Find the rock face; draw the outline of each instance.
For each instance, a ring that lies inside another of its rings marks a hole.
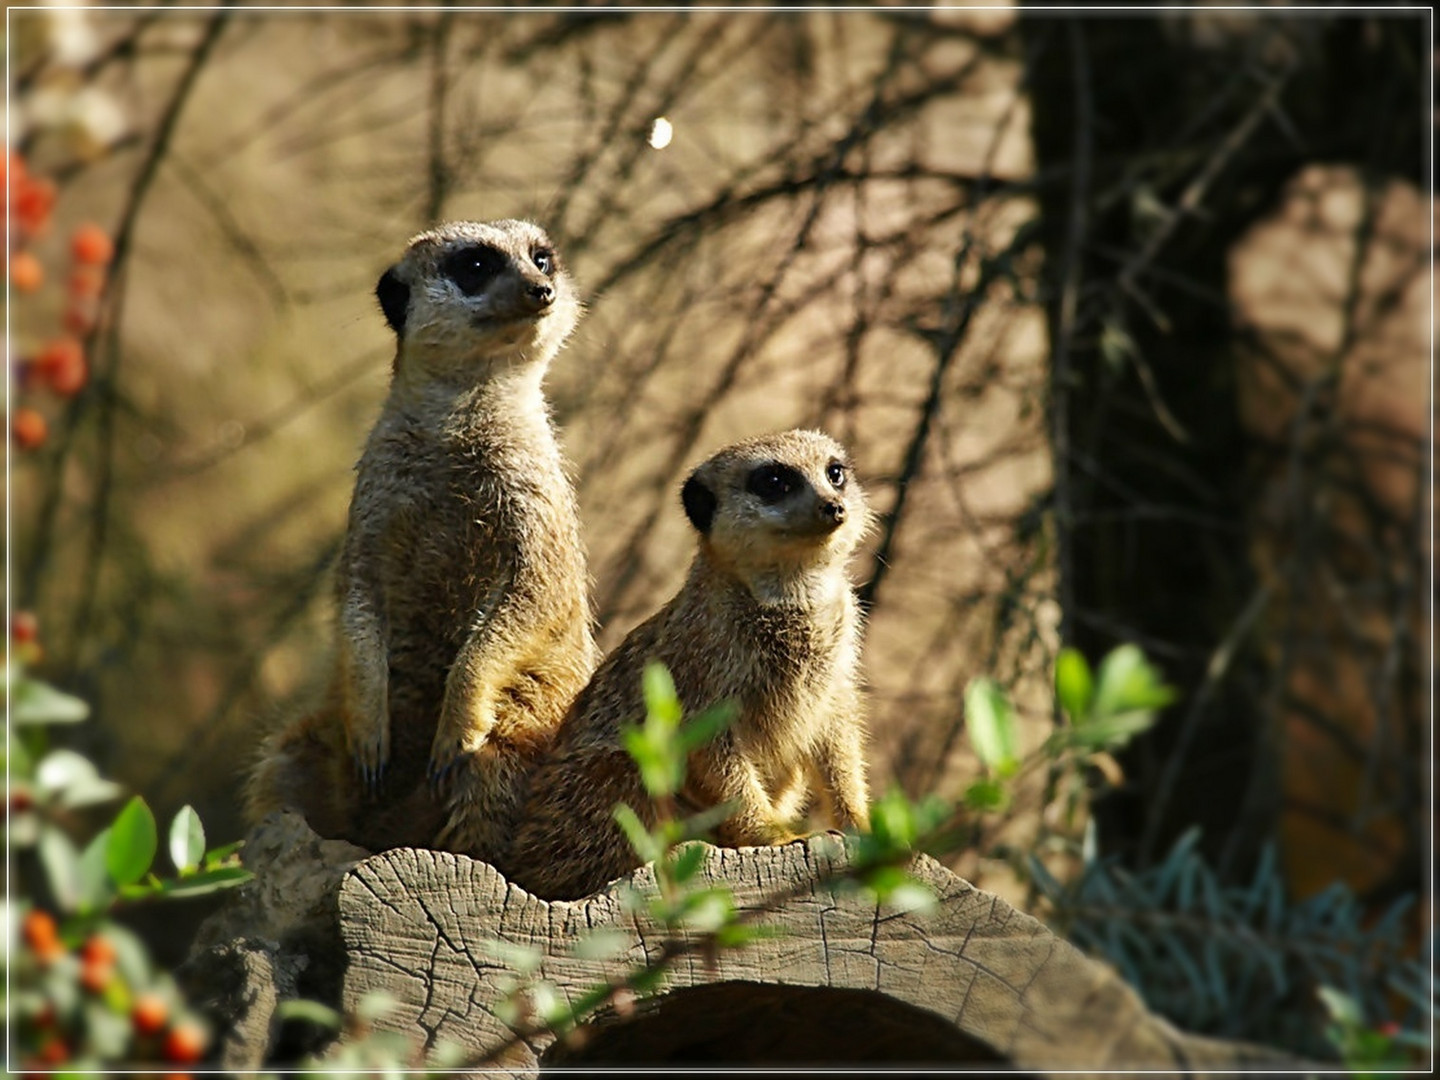
[[[467,1060],[527,1071],[627,1063],[866,1064],[992,1064],[1036,1072],[1063,1069],[1230,1069],[1283,1063],[1274,1052],[1186,1035],[1150,1012],[1118,976],[994,896],[978,891],[932,860],[921,856],[911,869],[941,900],[929,914],[887,911],[855,892],[835,892],[823,881],[843,869],[845,856],[835,841],[822,835],[776,848],[708,849],[698,877],[704,885],[727,886],[741,909],[786,894],[787,899],[760,921],[781,933],[707,958],[692,953],[676,961],[659,993],[618,1014],[602,1011],[567,1046],[548,1035],[516,1041],[494,1010],[514,981],[506,950],[533,949],[541,958],[533,977],[547,980],[569,998],[659,955],[665,933],[643,913],[622,906],[624,887],[652,893],[656,883],[648,867],[583,901],[545,902],[518,889],[487,864],[448,853],[401,848],[354,863],[352,847],[326,848],[290,814],[265,822],[250,843],[260,890],[268,869],[255,855],[268,850],[292,872],[299,857],[320,859],[306,879],[309,894],[339,887],[335,907],[302,900],[304,910],[276,935],[276,912],[243,896],[240,903],[269,917],[271,934],[241,932],[237,921],[205,929],[207,946],[191,965],[227,956],[233,974],[237,943],[248,948],[249,968],[295,969],[297,944],[323,948],[326,910],[338,918],[338,942],[346,961],[337,1004],[352,1012],[368,994],[381,990],[396,1002],[376,1026],[461,1047]],[[619,949],[598,960],[575,952],[579,941],[598,928],[607,928]],[[251,999],[246,1030],[252,1043],[259,1036],[266,992],[254,986],[230,999]],[[262,1049],[233,1037],[226,1066],[271,1055],[274,1024]]]

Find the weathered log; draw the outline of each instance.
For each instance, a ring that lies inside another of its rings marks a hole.
[[[832,837],[816,836],[777,848],[707,849],[697,880],[730,889],[741,909],[786,896],[761,922],[780,932],[740,948],[681,956],[656,995],[618,1014],[606,1010],[580,1029],[580,1037],[559,1045],[549,1033],[517,1041],[495,1010],[515,978],[504,957],[505,946],[536,949],[543,958],[534,977],[550,981],[568,999],[659,955],[666,934],[645,912],[623,902],[624,889],[654,893],[654,873],[647,867],[583,901],[545,902],[517,888],[486,863],[443,852],[401,848],[355,862],[352,847],[327,852],[338,861],[311,867],[311,884],[338,881],[338,940],[346,961],[337,1004],[353,1011],[367,995],[380,990],[396,1002],[376,1026],[416,1035],[432,1050],[445,1043],[462,1048],[467,1059],[527,1071],[610,1063],[717,1062],[760,1064],[993,1063],[1034,1072],[1063,1069],[1211,1070],[1294,1064],[1275,1051],[1187,1035],[1152,1013],[1110,967],[1088,958],[1034,919],[966,883],[928,857],[917,858],[911,871],[940,897],[931,913],[891,912],[856,892],[834,891],[828,882],[844,871],[846,856]],[[262,882],[281,863],[287,876],[324,849],[293,814],[264,823],[252,841],[250,859]],[[270,909],[270,936],[258,935],[273,966],[293,965],[296,943],[318,944],[314,903],[308,904],[304,935],[281,927]],[[575,955],[576,943],[599,927],[623,933],[622,951],[604,960]],[[233,1052],[225,1065],[268,1055],[253,1047]],[[224,933],[211,931],[209,955],[221,956]]]

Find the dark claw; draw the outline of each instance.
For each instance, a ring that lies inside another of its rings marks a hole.
[[[432,762],[429,770],[428,777],[431,788],[437,792],[445,786],[456,766],[458,760],[453,759],[438,767]]]

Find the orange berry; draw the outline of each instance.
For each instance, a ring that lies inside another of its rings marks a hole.
[[[37,257],[29,251],[21,251],[14,254],[10,261],[9,273],[11,285],[18,293],[33,293],[41,287],[44,281],[44,269]]]
[[[88,383],[88,367],[83,357],[62,368],[57,369],[50,374],[49,385],[59,395],[69,397],[78,393]]]
[[[110,983],[114,974],[113,964],[106,962],[92,962],[87,960],[82,966],[80,981],[81,986],[87,991],[97,995],[103,993]]]
[[[12,412],[12,440],[21,449],[34,449],[44,444],[48,434],[48,427],[43,416],[33,409],[21,407]]]
[[[76,262],[83,265],[105,265],[113,258],[114,252],[113,242],[107,232],[98,225],[91,223],[85,223],[76,228],[71,237],[71,251]]]
[[[159,995],[147,992],[138,996],[132,1009],[131,1018],[133,1027],[140,1035],[155,1035],[164,1028],[168,1018],[168,1010],[165,1002]]]
[[[17,185],[24,182],[28,174],[23,157],[12,150],[7,153],[5,165],[7,176],[7,182],[13,180]]]
[[[206,1044],[205,1034],[196,1023],[182,1020],[173,1025],[167,1033],[164,1043],[163,1053],[166,1060],[178,1063],[193,1063],[199,1061],[203,1056]]]
[[[87,299],[97,297],[103,290],[105,282],[104,272],[92,266],[81,266],[74,270],[68,279],[68,292],[72,299]]]
[[[48,225],[56,198],[56,185],[48,179],[27,177],[14,194],[14,199],[11,209],[20,225],[31,233],[38,233]]]
[[[53,917],[48,912],[34,909],[26,914],[22,922],[22,935],[27,944],[36,949],[58,942],[58,927]]]
[[[97,933],[90,936],[83,945],[80,951],[81,959],[87,963],[108,965],[113,964],[117,956],[115,948],[109,938]]]
[[[38,620],[33,612],[26,610],[18,610],[12,613],[10,629],[11,640],[19,645],[38,639]]]

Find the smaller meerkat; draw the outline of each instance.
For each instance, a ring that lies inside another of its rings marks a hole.
[[[644,719],[642,673],[647,661],[661,661],[671,672],[680,701],[691,715],[727,700],[738,709],[730,725],[710,743],[692,752],[677,803],[683,814],[734,802],[735,813],[716,828],[716,839],[725,846],[777,844],[796,838],[791,826],[813,793],[836,826],[861,826],[868,822],[864,719],[858,672],[863,621],[844,567],[869,526],[866,504],[843,447],[822,433],[796,430],[746,441],[725,448],[697,468],[682,486],[682,507],[698,533],[698,550],[682,589],[664,608],[634,630],[602,664],[569,711],[551,752],[533,775],[515,841],[500,866],[517,884],[546,899],[571,899],[591,893],[640,863],[611,814],[616,803],[626,802],[652,827],[657,813],[622,742],[621,729]]]
[[[400,261],[382,275],[375,294],[398,343],[390,391],[361,456],[337,576],[338,637],[335,670],[324,702],[267,742],[248,791],[252,818],[284,805],[300,809],[317,830],[377,849],[404,844],[438,846],[489,859],[509,838],[527,770],[543,751],[597,661],[576,502],[543,397],[542,376],[579,319],[580,305],[572,282],[544,231],[528,221],[454,222],[413,237]]]

